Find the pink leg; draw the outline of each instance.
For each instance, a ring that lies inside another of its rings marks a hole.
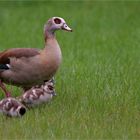
[[[4,92],[6,96],[7,97],[11,97],[11,94],[10,93],[6,88],[2,81],[0,79],[0,86],[1,88]]]

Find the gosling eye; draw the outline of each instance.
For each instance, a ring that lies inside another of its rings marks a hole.
[[[49,85],[48,86],[49,90],[53,90],[55,88],[53,86]]]

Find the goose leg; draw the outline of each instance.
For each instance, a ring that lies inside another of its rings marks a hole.
[[[6,96],[7,97],[11,97],[11,94],[10,93],[6,88],[2,81],[0,79],[0,87],[4,92]]]

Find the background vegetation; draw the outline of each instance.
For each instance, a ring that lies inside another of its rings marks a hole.
[[[25,47],[44,48],[43,27],[45,22],[52,16],[59,16],[64,18],[69,26],[73,29],[74,33],[69,33],[61,31],[57,31],[57,37],[63,53],[63,62],[59,71],[56,76],[56,84],[57,96],[50,104],[41,106],[32,110],[28,111],[24,117],[19,119],[15,118],[9,119],[2,115],[0,117],[0,140],[11,139],[37,139],[90,139],[140,139],[140,54],[140,2],[108,1],[96,2],[98,1],[79,2],[70,1],[68,2],[63,1],[45,2],[24,2],[0,2],[0,51],[10,48]],[[13,96],[21,95],[21,91],[15,87],[13,89]],[[1,91],[1,99],[5,96]],[[10,85],[8,89],[12,89]]]

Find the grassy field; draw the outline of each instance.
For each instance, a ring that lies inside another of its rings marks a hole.
[[[56,76],[56,86],[57,96],[50,104],[41,106],[26,113],[24,117],[19,119],[15,118],[9,119],[2,115],[0,115],[0,140],[12,140],[10,139],[18,140],[35,139],[33,140],[70,139],[88,140],[105,139],[140,139],[140,2],[91,2],[68,2],[61,1],[57,2],[20,2],[16,3],[10,2],[0,2],[0,51],[10,48],[19,47],[27,47],[44,48],[43,27],[48,18],[55,16],[63,17],[74,31],[73,33],[69,33],[61,31],[57,31],[57,38],[61,47],[63,55],[63,62]],[[13,90],[13,96],[20,95],[20,90],[15,87]],[[1,99],[5,95],[1,92]]]

